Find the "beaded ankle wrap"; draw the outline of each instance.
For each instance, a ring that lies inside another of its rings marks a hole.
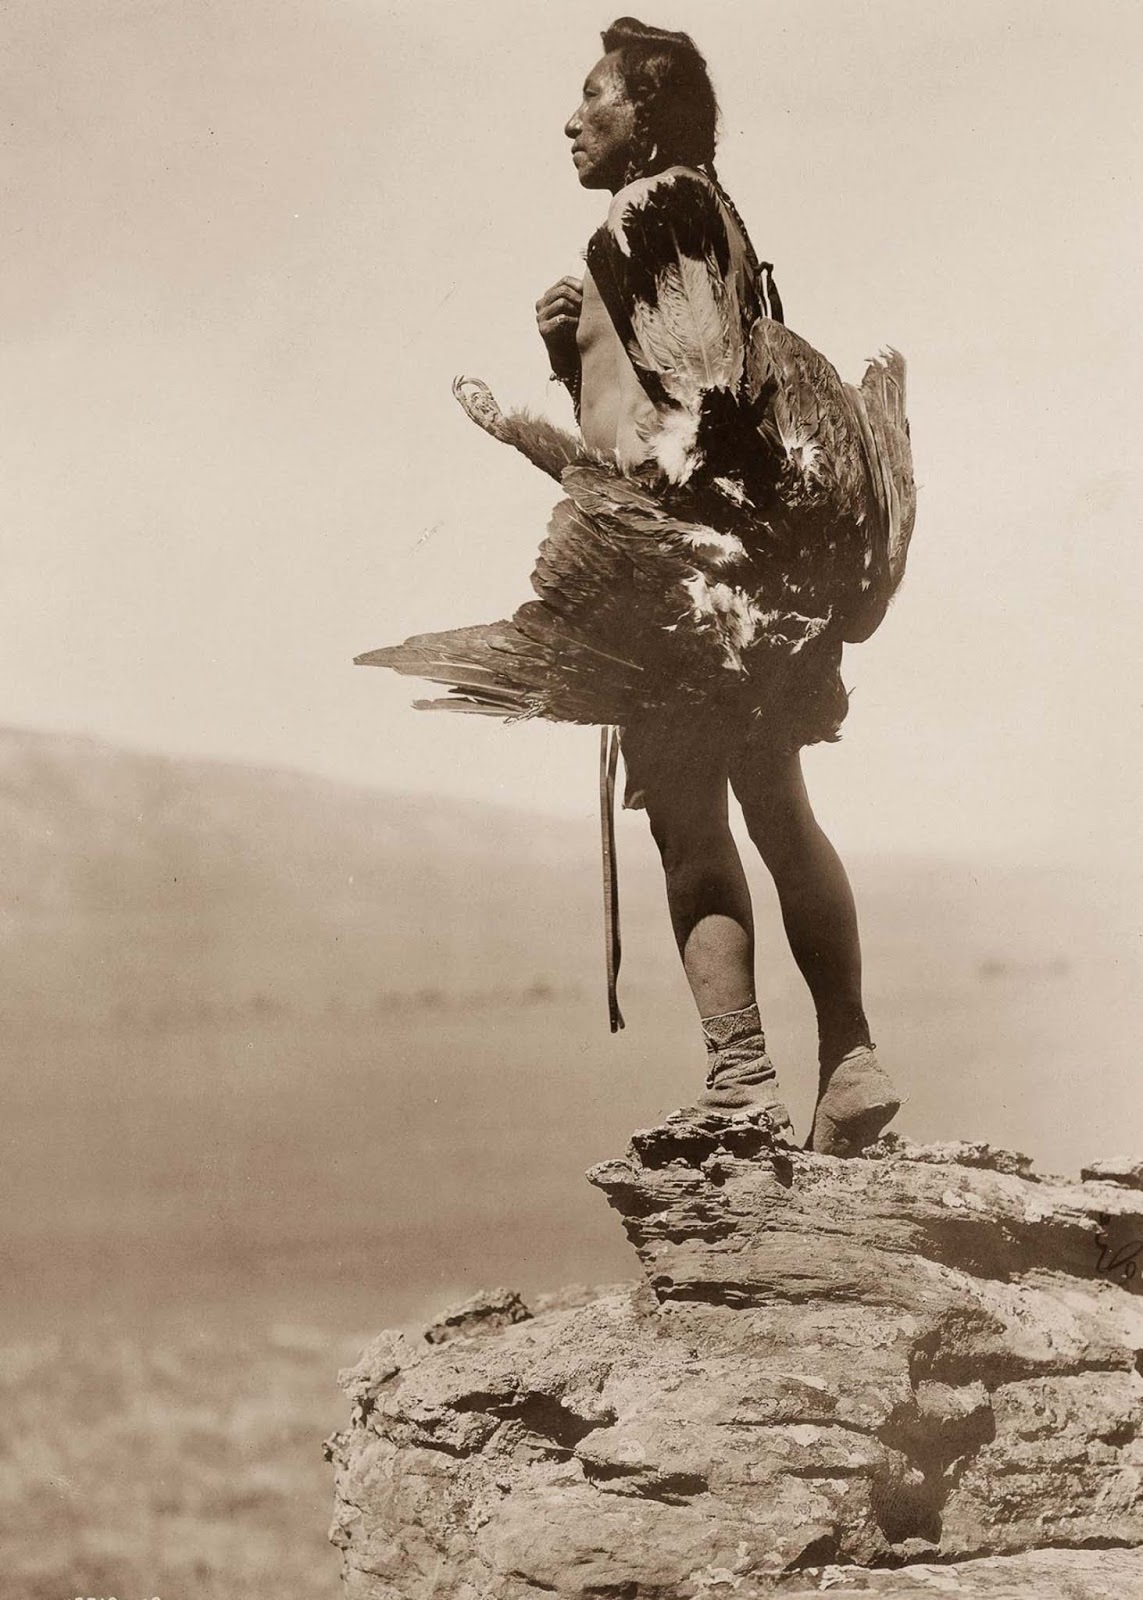
[[[712,1086],[717,1078],[731,1070],[737,1082],[763,1082],[776,1078],[776,1072],[766,1053],[766,1045],[757,1004],[753,1003],[747,1007],[701,1019],[708,1057],[707,1087]],[[743,1074],[741,1069],[757,1064],[755,1072]]]

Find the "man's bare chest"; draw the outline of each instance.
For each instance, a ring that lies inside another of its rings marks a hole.
[[[577,334],[577,342],[582,364],[607,362],[617,366],[620,359],[627,362],[627,357],[590,271],[585,269],[583,281],[583,298]]]
[[[589,449],[611,456],[625,469],[638,463],[646,452],[640,432],[653,418],[653,410],[589,270],[583,279],[583,298],[577,335],[581,369],[580,420],[582,436]]]

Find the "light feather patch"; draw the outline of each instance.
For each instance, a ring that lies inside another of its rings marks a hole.
[[[666,391],[681,404],[691,404],[715,388],[736,389],[743,372],[743,344],[739,330],[739,306],[736,286],[721,276],[712,257],[701,261],[681,255],[657,276],[658,304],[654,308],[637,299],[631,311],[632,329],[648,365],[660,374]]]

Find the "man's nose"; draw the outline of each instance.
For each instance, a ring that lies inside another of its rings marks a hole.
[[[564,129],[565,136],[571,139],[576,138],[582,129],[582,125],[579,108],[577,109],[568,120],[565,124]]]

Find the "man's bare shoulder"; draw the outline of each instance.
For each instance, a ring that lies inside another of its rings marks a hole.
[[[690,167],[676,166],[634,181],[616,193],[610,205],[606,223],[594,234],[588,253],[589,263],[625,281],[632,271],[654,277],[671,267],[680,253],[700,263],[714,258],[725,271],[734,235],[715,184],[706,175]]]
[[[654,174],[636,179],[615,193],[609,206],[608,221],[619,218],[630,208],[641,206],[653,197],[666,198],[671,195],[715,198],[717,191],[711,179],[699,170],[677,164]]]

